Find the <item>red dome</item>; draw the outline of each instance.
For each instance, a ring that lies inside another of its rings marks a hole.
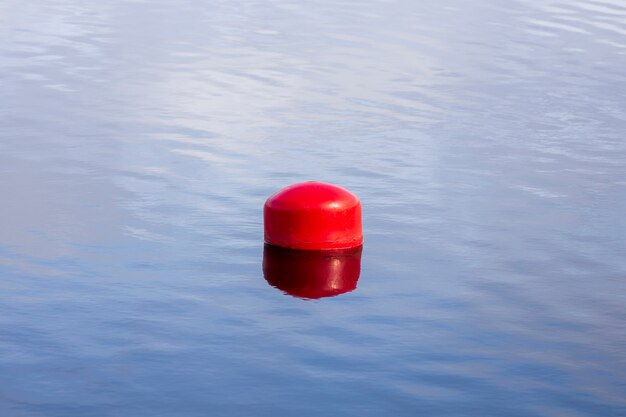
[[[363,243],[361,217],[361,205],[359,200],[353,193],[339,186],[318,182],[306,182],[289,186],[281,190],[267,199],[264,208],[265,242],[272,245],[296,249],[310,249],[317,250],[349,248],[359,246]]]

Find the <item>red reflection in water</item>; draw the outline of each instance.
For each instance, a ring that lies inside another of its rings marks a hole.
[[[360,266],[362,246],[348,249],[324,251],[286,249],[270,245],[265,245],[263,259],[263,274],[269,284],[295,297],[313,299],[334,296],[352,291],[356,288],[360,272]]]

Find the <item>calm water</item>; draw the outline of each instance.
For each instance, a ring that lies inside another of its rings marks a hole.
[[[3,0],[0,13],[0,417],[319,416],[626,416],[626,4],[622,0],[424,1],[159,1]],[[262,204],[278,188],[303,180],[327,181],[348,187],[362,198],[365,240],[357,289],[342,295],[313,301],[292,297],[269,285],[263,277]]]

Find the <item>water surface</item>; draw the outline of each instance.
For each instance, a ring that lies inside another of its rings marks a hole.
[[[617,0],[427,1],[152,1],[5,0],[0,6],[0,413],[6,417],[166,416],[539,416],[626,416],[626,89],[626,5]],[[349,188],[363,200],[365,240],[357,289],[335,297],[307,301],[284,294],[263,279],[262,204],[268,196],[285,185],[304,180],[328,181]]]

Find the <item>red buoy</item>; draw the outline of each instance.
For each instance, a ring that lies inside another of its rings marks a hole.
[[[330,184],[318,182],[305,182],[286,187],[268,198],[264,206],[264,220],[265,242],[272,245],[294,249],[317,250],[343,249],[360,246],[363,241],[361,215],[361,205],[357,196],[342,187]]]
[[[347,249],[318,251],[288,249],[265,244],[263,256],[263,273],[266,280],[269,284],[295,297],[302,298],[315,299],[334,296],[352,291],[356,288],[360,273],[361,246]]]

